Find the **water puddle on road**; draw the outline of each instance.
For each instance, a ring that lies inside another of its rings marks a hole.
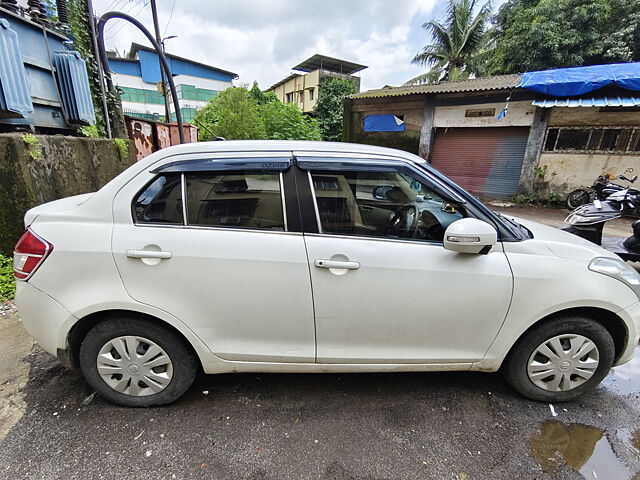
[[[602,382],[602,386],[621,395],[628,395],[636,393],[640,393],[640,347],[636,347],[634,356],[630,362],[613,368],[609,374]]]
[[[566,424],[556,421],[547,421],[542,424],[540,433],[533,438],[530,443],[530,448],[532,456],[545,472],[553,473],[562,465],[566,465],[578,472],[587,479],[612,479],[623,480],[632,478],[632,474],[618,458],[613,451],[609,442],[603,432],[595,427],[578,423]],[[629,441],[633,442],[631,434]]]

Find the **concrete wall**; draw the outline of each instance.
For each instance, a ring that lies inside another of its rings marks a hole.
[[[574,189],[591,185],[594,179],[601,174],[607,172],[617,175],[622,174],[629,168],[633,168],[633,174],[640,174],[640,155],[632,153],[626,154],[610,153],[595,153],[547,152],[542,151],[538,163],[539,167],[547,167],[547,176],[552,190],[560,194],[565,194]],[[640,112],[627,111],[609,112],[602,112],[599,108],[589,107],[562,108],[556,107],[550,111],[548,128],[557,127],[580,126],[640,126]],[[555,176],[551,177],[551,172],[556,172]]]
[[[415,154],[419,154],[419,148],[425,101],[424,97],[411,97],[407,99],[390,98],[360,100],[351,104],[349,135],[343,139],[351,142],[384,146],[404,150]],[[388,114],[404,116],[405,126],[405,132],[365,132],[363,128],[365,115],[375,115]]]
[[[611,155],[590,153],[570,154],[551,152],[542,152],[538,164],[541,167],[547,166],[547,178],[550,182],[551,189],[560,194],[565,194],[575,189],[591,185],[596,177],[603,173],[607,172],[617,175],[624,174],[629,167],[634,169],[633,174],[640,174],[640,158],[629,155]],[[553,171],[557,174],[552,176]]]
[[[135,149],[132,143],[127,140],[128,152],[121,152],[113,140],[81,138],[76,137],[36,135],[37,144],[27,145],[22,134],[1,134],[0,139],[0,252],[11,255],[16,242],[24,230],[23,217],[25,212],[34,206],[57,199],[73,195],[95,191],[129,166],[135,162]]]
[[[493,127],[516,126],[531,126],[535,108],[530,101],[519,101],[517,102],[511,102],[508,107],[507,114],[504,118],[498,119],[497,117],[505,106],[505,102],[449,106],[437,106],[435,110],[434,121],[434,127]],[[491,110],[495,111],[492,116],[480,117],[466,117],[466,111],[470,109]]]

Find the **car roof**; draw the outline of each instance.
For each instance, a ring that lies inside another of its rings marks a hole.
[[[385,156],[405,159],[417,163],[426,163],[424,159],[408,152],[395,149],[371,145],[336,142],[308,141],[253,140],[235,140],[231,141],[213,141],[190,143],[169,147],[161,150],[164,157],[175,155],[194,153],[257,152],[280,152],[287,151],[303,153],[336,153]]]

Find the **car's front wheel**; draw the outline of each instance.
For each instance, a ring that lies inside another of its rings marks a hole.
[[[80,366],[86,380],[97,392],[112,402],[126,406],[142,407],[167,404],[173,402],[185,393],[191,385],[197,371],[197,358],[186,343],[169,329],[153,321],[134,317],[119,317],[105,320],[94,326],[85,337],[80,348]]]
[[[550,402],[561,402],[571,400],[594,388],[608,373],[614,363],[615,351],[613,339],[607,330],[599,323],[589,318],[575,317],[564,317],[552,320],[530,330],[519,340],[510,353],[503,368],[503,372],[508,383],[521,394],[531,399]]]

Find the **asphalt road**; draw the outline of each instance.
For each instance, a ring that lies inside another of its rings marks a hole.
[[[64,370],[53,357],[34,346],[19,322],[18,314],[0,310],[0,478],[5,479],[282,479],[535,479],[564,478],[613,479],[640,478],[640,350],[634,362],[613,370],[601,388],[577,401],[552,405],[526,400],[511,390],[498,374],[468,373],[298,375],[282,374],[200,376],[186,397],[166,408],[133,409],[114,406],[92,392],[78,372]]]

